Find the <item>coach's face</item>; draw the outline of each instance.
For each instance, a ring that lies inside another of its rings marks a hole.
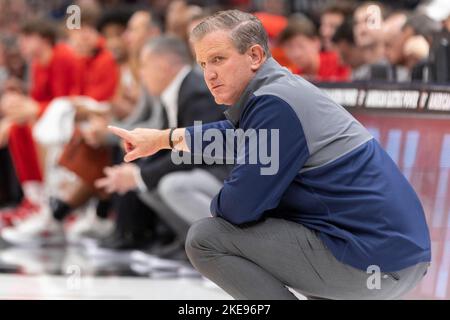
[[[262,46],[257,45],[253,45],[244,53],[240,53],[234,45],[230,37],[229,31],[220,31],[212,31],[193,43],[197,61],[203,70],[205,81],[215,100],[219,104],[232,105],[237,102],[248,84],[262,64],[266,59]]]

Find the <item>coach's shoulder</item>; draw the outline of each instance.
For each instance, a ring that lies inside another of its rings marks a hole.
[[[281,97],[271,94],[264,94],[262,95],[252,95],[247,104],[241,116],[242,124],[253,124],[254,122],[263,123],[270,126],[276,123],[277,125],[288,126],[292,119],[297,117],[293,107]]]

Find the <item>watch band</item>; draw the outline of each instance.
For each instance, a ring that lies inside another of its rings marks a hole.
[[[173,133],[176,128],[172,128],[170,129],[169,138],[169,145],[171,149],[174,149],[174,146],[172,138]]]

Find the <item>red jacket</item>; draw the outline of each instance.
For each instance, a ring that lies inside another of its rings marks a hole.
[[[119,68],[111,52],[106,49],[104,39],[100,38],[98,44],[95,54],[88,57],[80,57],[81,69],[81,94],[92,98],[98,101],[105,101],[109,100],[114,96],[119,80]]]
[[[70,48],[64,44],[58,44],[54,46],[52,56],[49,63],[44,65],[37,61],[32,62],[31,67],[31,81],[30,96],[40,104],[40,115],[44,112],[49,102],[56,97],[75,95],[80,94],[80,87],[79,64],[78,59]]]

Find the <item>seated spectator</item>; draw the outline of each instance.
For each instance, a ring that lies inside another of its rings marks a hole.
[[[305,17],[298,18],[294,17],[289,20],[287,27],[280,33],[279,42],[285,52],[287,57],[294,63],[296,69],[293,72],[313,81],[345,81],[349,79],[350,71],[348,67],[340,64],[340,60],[338,56],[335,52],[320,52],[321,44],[317,31],[313,23]]]
[[[4,51],[4,75],[8,75],[8,79],[14,79],[23,81],[26,77],[27,67],[26,62],[20,51],[18,43],[17,37],[6,37],[2,39]]]
[[[120,84],[115,96],[111,103],[112,110],[114,114],[112,121],[131,130],[136,125],[144,127],[160,127],[160,122],[161,110],[153,102],[145,87],[144,87],[140,78],[140,67],[139,55],[145,43],[161,34],[159,23],[155,19],[151,11],[137,10],[131,17],[124,32],[123,37],[126,49],[127,60],[121,64],[121,75]],[[102,136],[107,140],[109,144],[118,144],[119,141],[103,127],[97,135]]]
[[[384,59],[384,49],[382,28],[384,20],[385,10],[378,2],[365,2],[356,8],[353,15],[354,25],[354,32],[355,42],[359,50],[361,50],[363,55],[365,64],[374,64],[379,62]]]
[[[187,171],[203,165],[175,164],[172,160],[171,151],[162,151],[156,155],[135,163],[126,163],[106,169],[106,177],[97,181],[97,186],[103,188],[108,192],[118,194],[118,199],[116,207],[117,219],[117,224],[128,224],[128,230],[122,230],[109,239],[101,243],[104,248],[115,249],[132,249],[150,246],[163,246],[168,241],[176,241],[173,245],[183,252],[183,244],[178,240],[174,240],[172,235],[165,229],[162,235],[158,230],[159,220],[166,218],[165,212],[157,212],[161,207],[161,202],[153,196],[160,180],[168,174],[177,171]],[[201,74],[191,67],[189,50],[183,41],[176,38],[166,36],[150,41],[144,48],[141,55],[142,71],[142,79],[151,95],[158,98],[159,103],[164,106],[166,118],[164,127],[173,127],[183,125],[191,125],[196,121],[209,122],[222,119],[224,109],[218,106],[214,108],[215,103],[212,96],[208,90]],[[165,221],[171,228],[176,230],[178,226],[169,221]],[[153,213],[148,210],[144,210],[145,204],[153,208]],[[206,171],[215,166],[207,166]]]
[[[332,39],[336,31],[343,22],[348,19],[352,12],[352,8],[350,4],[343,1],[329,6],[325,8],[322,12],[320,16],[320,26],[319,31],[322,43],[322,51],[334,51],[333,43]]]
[[[177,0],[171,2],[168,8],[166,16],[165,27],[165,34],[175,36],[188,43],[188,38],[186,33],[187,27],[193,17],[201,14],[202,10],[199,6],[192,5],[188,5],[185,0]]]
[[[109,10],[102,14],[97,26],[98,29],[105,39],[107,48],[113,55],[115,59],[118,63],[123,63],[127,59],[126,54],[126,48],[125,44],[123,40],[123,34],[126,28],[128,21],[131,16],[131,12],[124,8],[120,8]]]
[[[0,108],[3,116],[0,122],[1,131],[0,135],[3,142],[7,141],[17,175],[24,192],[24,198],[22,202],[17,208],[3,212],[2,217],[7,220],[4,224],[9,225],[14,221],[19,222],[34,213],[38,213],[45,201],[43,182],[43,174],[41,164],[44,160],[39,158],[38,148],[32,136],[31,126],[45,111],[49,103],[55,98],[80,94],[79,69],[78,61],[73,52],[68,46],[57,42],[57,33],[54,24],[41,20],[32,20],[26,22],[21,28],[19,39],[19,45],[21,53],[29,63],[31,67],[31,87],[29,96],[17,91],[6,93],[1,97]]]
[[[103,196],[95,189],[94,180],[103,176],[103,168],[110,163],[110,148],[93,148],[86,143],[83,130],[85,121],[89,121],[90,117],[105,113],[103,111],[93,110],[78,99],[72,99],[76,115],[76,124],[72,138],[63,150],[59,164],[75,174],[79,178],[64,195],[54,199],[44,205],[39,215],[33,216],[16,226],[3,229],[1,234],[2,238],[10,243],[22,245],[27,244],[59,244],[64,242],[64,230],[61,222],[72,210],[81,206],[94,196]],[[79,70],[79,80],[70,83],[79,83],[79,95],[86,96],[100,102],[110,101],[116,91],[119,73],[118,67],[111,52],[106,49],[105,42],[96,29],[99,13],[95,7],[82,7],[81,25],[79,29],[69,30],[69,42],[76,51]]]
[[[363,64],[358,68],[353,70],[352,77],[353,80],[372,81],[385,81],[389,79],[391,73],[389,64],[385,57],[383,37],[383,25],[386,12],[385,8],[379,2],[365,2],[356,8],[353,15],[354,23],[354,35],[357,48],[361,53],[363,58]]]
[[[133,14],[121,39],[126,43],[126,60],[120,64],[120,80],[117,91],[111,101],[111,118],[91,116],[83,134],[86,143],[94,148],[108,146],[112,147],[112,164],[118,164],[122,162],[122,152],[119,145],[119,140],[107,130],[107,125],[111,123],[118,126],[129,129],[136,127],[163,129],[163,112],[162,107],[154,102],[141,82],[140,75],[134,72],[135,68],[139,70],[140,66],[135,59],[145,43],[160,34],[159,26],[154,21],[150,11],[138,11]],[[113,230],[106,228],[109,221],[105,219],[114,204],[115,199],[108,198],[99,201],[96,212],[97,217],[91,213],[78,220],[67,230],[66,235],[69,240],[76,243],[86,237],[101,239],[111,234]],[[119,231],[128,229],[127,223],[122,222],[114,225]],[[144,215],[147,208],[141,208],[140,210]],[[130,202],[129,206],[134,205]]]
[[[128,23],[124,35],[129,55],[127,64],[130,70],[132,77],[135,79],[139,78],[140,70],[139,54],[142,47],[150,38],[160,35],[161,31],[158,20],[156,18],[150,11],[138,10],[133,14]]]
[[[434,43],[436,46],[436,35],[440,33],[442,29],[442,25],[437,21],[431,18],[423,12],[416,12],[409,16],[401,31],[409,36],[408,54],[416,57],[410,57],[409,62],[409,66],[411,70],[411,81],[425,82],[436,81],[436,65],[435,56],[431,47]],[[427,44],[426,44],[421,40],[418,39],[425,39]],[[428,51],[426,58],[423,54]],[[413,60],[416,65],[411,65]],[[411,51],[415,51],[414,55]],[[421,56],[422,60],[418,60]]]
[[[207,17],[211,15],[211,13],[209,10],[202,8],[200,12],[199,10],[197,13],[190,16],[186,27],[185,34],[183,38],[188,39],[190,33],[195,27],[197,25]],[[193,61],[195,61],[195,53],[191,43],[187,40],[187,43],[189,47]],[[194,67],[194,68],[198,68],[199,72],[200,71],[199,67],[196,63]]]
[[[356,44],[354,40],[353,27],[353,20],[347,20],[337,29],[332,39],[335,48],[339,55],[341,59],[343,64],[347,65],[351,68],[352,72],[351,77],[353,80],[353,70],[356,70],[364,64],[364,60],[361,51],[357,49]]]

